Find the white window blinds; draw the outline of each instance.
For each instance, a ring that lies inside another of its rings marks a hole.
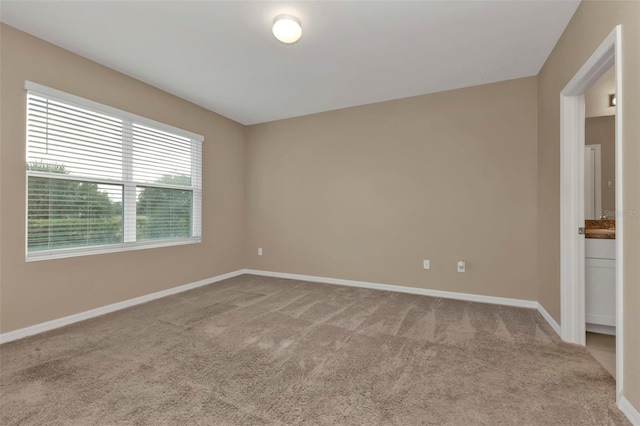
[[[26,81],[27,95],[27,259],[59,257],[199,241],[201,236],[201,197],[202,137],[194,134]]]

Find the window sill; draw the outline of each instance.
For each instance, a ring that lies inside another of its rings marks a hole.
[[[154,248],[167,247],[191,244],[196,244],[201,242],[201,237],[194,238],[176,239],[114,244],[97,246],[62,249],[45,250],[32,252],[27,252],[25,258],[26,262],[57,259],[110,253],[114,253]]]

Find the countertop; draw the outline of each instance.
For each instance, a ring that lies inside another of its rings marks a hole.
[[[615,220],[608,220],[585,220],[585,238],[602,239],[615,239],[616,230],[615,229]]]

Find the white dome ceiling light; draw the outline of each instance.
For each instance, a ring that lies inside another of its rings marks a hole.
[[[294,43],[299,40],[302,34],[302,30],[300,22],[296,17],[289,15],[279,15],[275,17],[272,30],[275,37],[283,43],[289,44]]]

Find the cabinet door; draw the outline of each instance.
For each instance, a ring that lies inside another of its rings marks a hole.
[[[615,265],[615,260],[607,259],[596,259],[586,258],[586,265],[585,283],[586,287],[586,323],[612,326],[616,326],[616,302],[615,279],[616,274]]]

